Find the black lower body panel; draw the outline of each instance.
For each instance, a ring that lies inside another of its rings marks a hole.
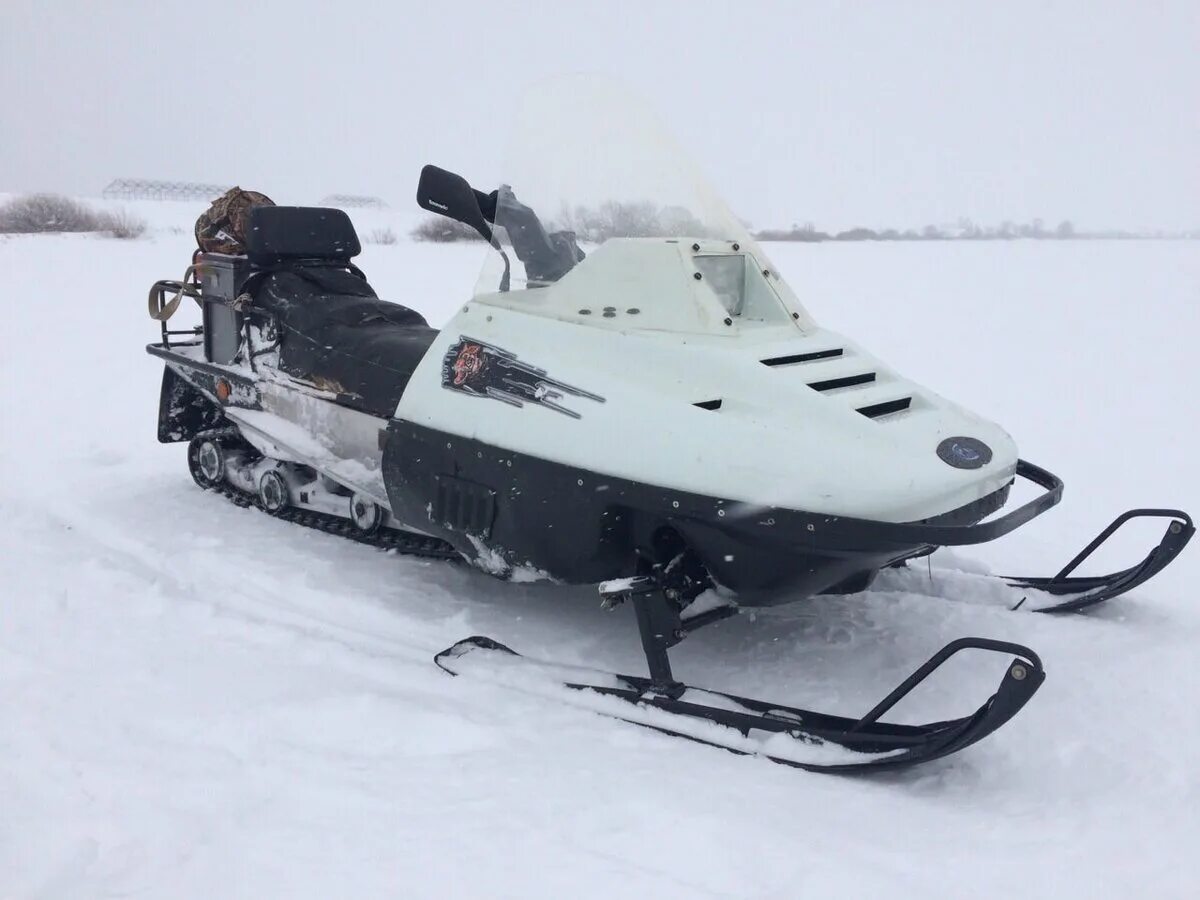
[[[1003,506],[1007,488],[928,523],[913,523],[914,532],[887,533],[888,523],[870,523],[880,534],[855,529],[855,520],[784,509],[758,509],[748,512],[736,502],[602,475],[396,419],[389,426],[383,458],[384,479],[394,514],[452,543],[471,558],[483,547],[501,555],[510,566],[531,566],[567,583],[596,583],[635,572],[639,555],[651,555],[664,530],[675,533],[695,553],[716,582],[736,592],[742,605],[763,605],[822,592],[865,587],[877,569],[928,550],[921,527],[942,531],[966,528]]]

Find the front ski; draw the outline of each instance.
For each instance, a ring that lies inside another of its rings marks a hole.
[[[1061,613],[1079,611],[1121,595],[1147,581],[1170,564],[1188,543],[1196,531],[1191,516],[1181,510],[1167,509],[1134,509],[1120,515],[1061,570],[1056,576],[1035,578],[1004,576],[1004,580],[1014,587],[1036,589],[1064,599],[1051,605],[1035,607],[1034,612]],[[1071,576],[1073,571],[1127,522],[1137,518],[1166,518],[1171,520],[1160,542],[1138,563],[1126,569],[1100,576]]]
[[[1120,515],[1053,577],[1040,577],[977,575],[981,578],[1000,581],[1014,588],[1042,592],[1060,600],[1047,600],[1026,595],[1012,608],[1051,614],[1081,611],[1119,596],[1146,582],[1168,566],[1191,540],[1196,531],[1192,518],[1185,512],[1173,509],[1133,509]],[[1165,518],[1170,520],[1159,542],[1135,565],[1106,575],[1076,576],[1071,574],[1118,530],[1129,521],[1142,518]],[[921,553],[896,563],[893,567],[906,568],[913,560],[930,556],[937,548],[928,548]]]
[[[896,769],[943,757],[967,747],[999,728],[1022,708],[1046,677],[1039,656],[1021,645],[969,637],[949,643],[860,719],[845,718],[672,683],[666,685],[641,677],[613,674],[526,658],[488,637],[474,636],[458,642],[435,656],[436,665],[453,675],[476,676],[526,693],[566,700],[600,714],[729,751],[811,771],[847,773]],[[976,712],[963,718],[915,726],[880,722],[880,717],[951,656],[967,648],[1014,654],[997,690]]]

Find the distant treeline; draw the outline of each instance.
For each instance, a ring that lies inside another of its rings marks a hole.
[[[1143,233],[1119,230],[1085,231],[1077,229],[1071,221],[1065,219],[1051,229],[1039,218],[1027,223],[1002,222],[999,226],[980,226],[965,217],[952,225],[928,225],[921,229],[875,229],[859,227],[837,232],[820,231],[811,222],[786,229],[764,229],[752,232],[759,241],[819,242],[836,241],[917,241],[1034,239],[1039,240],[1104,239],[1200,239],[1200,231]],[[709,236],[707,228],[698,218],[682,207],[657,205],[649,202],[608,202],[596,207],[578,206],[561,209],[554,219],[546,223],[548,231],[567,230],[573,232],[581,243],[600,243],[613,237]],[[411,233],[417,241],[446,242],[481,240],[479,233],[469,226],[437,215],[421,221]]]
[[[143,220],[122,210],[109,211],[95,210],[76,200],[60,195],[43,193],[18,196],[0,205],[0,235],[9,234],[102,233],[117,239],[128,240],[139,238],[146,232],[147,226]]]
[[[951,226],[928,225],[921,229],[874,229],[858,227],[838,232],[827,232],[816,229],[812,224],[794,225],[789,229],[765,229],[754,232],[754,236],[761,241],[819,242],[834,241],[928,241],[965,240],[969,241],[1029,239],[1040,240],[1110,239],[1136,240],[1141,239],[1200,239],[1200,229],[1181,232],[1136,232],[1120,230],[1087,231],[1077,229],[1070,220],[1063,220],[1053,228],[1047,228],[1040,218],[1028,223],[1003,222],[998,226],[980,226],[964,218]]]
[[[687,210],[680,207],[663,207],[650,202],[620,202],[610,201],[595,207],[579,205],[560,209],[556,217],[544,223],[548,231],[571,231],[581,243],[600,243],[612,237],[658,237],[671,236],[706,237],[707,228]],[[415,241],[448,242],[482,240],[474,228],[440,216],[431,216],[419,223],[410,233]]]

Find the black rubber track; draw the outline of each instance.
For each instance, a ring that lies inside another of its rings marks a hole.
[[[389,528],[380,528],[372,533],[365,533],[356,528],[350,520],[335,515],[289,506],[275,513],[266,513],[273,517],[373,547],[415,557],[459,561],[463,558],[449,543],[437,538]],[[255,495],[240,490],[225,482],[215,486],[204,485],[196,482],[205,489],[221,494],[239,507],[255,507],[265,512]],[[248,446],[235,426],[207,430],[197,435],[193,440],[216,439],[225,446]]]

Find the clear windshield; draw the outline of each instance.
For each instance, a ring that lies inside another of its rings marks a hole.
[[[474,295],[481,302],[597,327],[733,335],[742,328],[785,327],[804,329],[813,323],[742,224],[649,110],[618,85],[596,76],[573,76],[539,84],[513,104],[509,122],[513,134],[496,181],[471,187],[458,176],[430,166],[423,173],[418,200],[424,208],[458,218],[493,240]]]
[[[510,288],[515,290],[557,280],[581,254],[572,254],[572,241],[585,255],[612,238],[676,237],[721,241],[746,247],[752,243],[747,230],[725,205],[650,110],[619,85],[599,76],[571,76],[537,84],[515,102],[510,119],[513,135],[503,163],[496,213],[499,239],[510,261]],[[476,287],[479,293],[497,292],[504,272],[503,260],[493,252]],[[540,222],[546,238],[536,232],[530,213]]]

